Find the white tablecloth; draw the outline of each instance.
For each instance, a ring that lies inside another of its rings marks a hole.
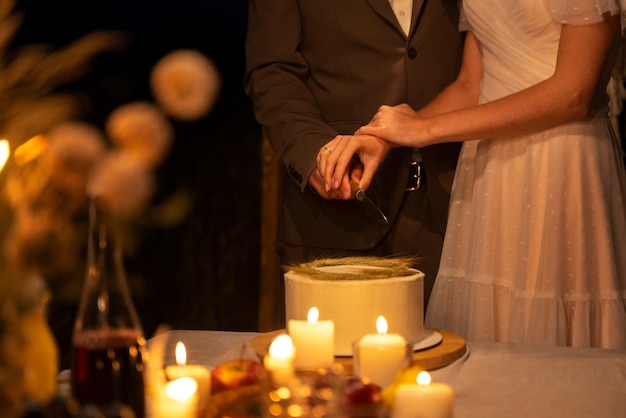
[[[448,366],[431,372],[432,380],[449,384],[455,392],[454,409],[454,418],[600,418],[626,418],[626,350],[587,349],[563,347],[535,347],[510,344],[490,343],[486,344],[468,343],[467,353],[460,359]],[[188,363],[197,363],[212,368],[223,361],[243,356],[258,359],[248,341],[260,334],[245,332],[199,331],[171,330],[151,340],[150,345],[158,338],[165,339],[165,364],[174,364],[174,348],[177,341],[185,342]]]

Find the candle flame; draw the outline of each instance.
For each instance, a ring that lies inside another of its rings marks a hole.
[[[386,334],[388,330],[388,325],[386,320],[383,316],[379,316],[377,319],[376,324],[376,328],[378,333],[381,334]]]
[[[176,361],[178,365],[185,365],[186,363],[186,349],[184,344],[180,341],[178,341],[176,345],[175,352]]]
[[[9,157],[10,151],[10,146],[8,140],[4,139],[3,139],[1,140],[0,141],[0,171],[3,169]]]
[[[308,315],[308,322],[312,323],[316,323],[318,321],[319,317],[319,312],[318,308],[314,307],[313,307],[309,310]]]
[[[431,380],[431,377],[428,372],[424,371],[420,371],[422,372],[419,372],[416,378],[417,384],[426,386],[430,384]]]
[[[285,334],[281,334],[275,339],[274,339],[269,348],[269,353],[270,357],[284,359],[288,358],[292,355],[293,351],[293,343],[291,337]]]
[[[166,386],[166,392],[169,397],[178,401],[184,401],[190,398],[198,389],[198,385],[195,379],[188,377],[183,377],[170,382]]]

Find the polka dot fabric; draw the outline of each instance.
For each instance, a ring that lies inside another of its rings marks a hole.
[[[457,170],[450,205],[450,216],[439,272],[426,314],[426,325],[457,332],[469,341],[497,341],[533,344],[626,348],[626,179],[619,146],[608,117],[608,97],[600,93],[594,106],[595,117],[584,123],[571,123],[526,136],[464,142]],[[550,76],[554,69],[561,25],[554,17],[577,2],[585,11],[592,10],[597,16],[600,5],[593,1],[505,0],[464,0],[464,14],[468,25],[480,41],[483,54],[484,76],[480,101],[488,102],[528,87]],[[608,78],[598,88],[605,89]]]

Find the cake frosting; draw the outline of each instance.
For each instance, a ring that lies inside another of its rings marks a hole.
[[[341,265],[316,266],[313,273],[296,269],[291,269],[285,273],[285,293],[286,319],[306,320],[310,308],[318,307],[320,320],[333,320],[335,327],[335,356],[352,356],[352,342],[367,334],[376,333],[376,318],[381,315],[387,320],[389,333],[401,334],[408,341],[415,343],[421,341],[424,332],[423,319],[423,272],[410,268],[404,269],[401,275],[384,276],[388,269],[374,266],[349,264]]]

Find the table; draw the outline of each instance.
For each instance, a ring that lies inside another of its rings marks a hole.
[[[578,418],[626,418],[626,350],[614,350],[562,347],[537,347],[514,344],[467,342],[467,351],[463,357],[446,367],[431,371],[433,381],[445,382],[455,390],[454,418],[553,418],[557,417]],[[174,348],[177,341],[185,342],[188,362],[201,364],[211,368],[223,361],[239,357],[259,359],[248,341],[261,334],[249,332],[171,330],[152,339],[149,344],[160,338],[165,345],[165,364],[174,364]]]

